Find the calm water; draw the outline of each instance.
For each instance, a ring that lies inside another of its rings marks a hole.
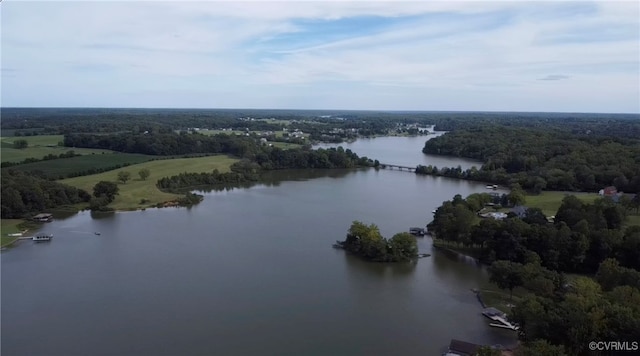
[[[350,143],[330,144],[323,144],[315,146],[324,148],[341,146],[346,149],[350,149],[355,152],[360,156],[366,156],[373,159],[377,159],[383,163],[409,166],[414,167],[420,164],[426,166],[430,165],[440,167],[456,167],[460,165],[462,169],[468,169],[473,166],[480,167],[483,162],[460,158],[454,158],[427,154],[423,154],[422,151],[426,140],[443,134],[446,132],[435,132],[434,134],[426,136],[402,137],[381,137],[366,139],[360,139]]]
[[[27,240],[2,253],[2,355],[438,355],[453,337],[473,342],[511,344],[514,334],[491,328],[480,314],[481,309],[470,289],[487,284],[487,274],[474,263],[431,250],[429,238],[419,238],[420,251],[434,254],[415,263],[384,265],[365,262],[330,247],[335,240],[343,239],[352,220],[377,223],[385,237],[428,222],[432,210],[457,193],[464,195],[484,190],[484,185],[395,171],[356,170],[352,171],[293,171],[272,173],[267,183],[245,188],[206,193],[205,201],[192,208],[152,209],[94,218],[87,212],[44,225],[43,231],[56,234],[52,242],[35,244]]]

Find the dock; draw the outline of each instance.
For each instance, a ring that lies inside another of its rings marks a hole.
[[[508,321],[506,313],[503,312],[493,307],[489,307],[484,309],[482,314],[486,317],[495,322],[488,325],[495,327],[513,330],[515,331],[520,330],[518,326]]]

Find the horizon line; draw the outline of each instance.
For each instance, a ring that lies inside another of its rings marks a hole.
[[[0,110],[9,109],[67,109],[84,110],[88,109],[125,110],[221,110],[229,111],[236,110],[252,110],[275,111],[328,111],[359,112],[407,113],[495,113],[499,114],[514,113],[541,114],[589,114],[596,115],[600,114],[617,115],[640,115],[640,112],[591,112],[569,111],[513,111],[491,110],[419,110],[411,109],[407,110],[401,109],[323,109],[315,108],[311,109],[287,108],[244,108],[220,107],[216,108],[212,107],[150,107],[112,107],[90,106],[82,107],[74,106],[0,106]]]

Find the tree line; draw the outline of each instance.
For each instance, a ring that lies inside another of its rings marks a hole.
[[[468,179],[481,180],[503,184],[518,183],[527,190],[597,191],[606,186],[615,185],[620,191],[631,192],[640,192],[640,135],[634,137],[614,136],[608,131],[597,132],[590,130],[575,132],[558,128],[536,127],[512,127],[504,125],[486,125],[459,129],[427,141],[423,149],[424,153],[458,156],[479,160],[483,163],[480,169],[449,173]],[[630,131],[640,131],[640,122],[631,121],[627,123]],[[420,167],[420,173],[442,174],[435,168]]]
[[[62,153],[58,155],[50,154],[45,155],[40,159],[30,157],[18,162],[14,162],[6,161],[0,163],[0,168],[13,167],[19,165],[51,160],[69,158],[80,156],[80,154],[76,154],[73,150],[69,150],[69,151]]]
[[[231,172],[220,173],[217,169],[209,173],[183,173],[173,176],[159,179],[157,185],[159,189],[167,191],[174,191],[189,187],[224,184],[234,184],[259,181],[261,172],[272,170],[285,169],[307,169],[311,168],[324,169],[366,167],[372,166],[373,162],[366,157],[360,157],[349,149],[345,150],[341,147],[335,148],[313,150],[306,148],[284,150],[276,147],[259,146],[260,151],[251,159],[245,159],[230,165]]]
[[[451,201],[444,202],[435,212],[433,221],[429,226],[439,239],[469,247],[473,246],[479,248],[481,262],[489,264],[497,260],[506,260],[524,264],[528,255],[535,253],[539,258],[543,267],[556,271],[578,273],[595,273],[602,262],[608,258],[616,258],[623,266],[640,270],[640,227],[636,226],[624,227],[624,222],[629,208],[615,203],[609,198],[598,199],[592,204],[584,203],[571,194],[565,197],[555,216],[553,223],[549,223],[546,217],[539,208],[528,208],[521,218],[512,212],[506,219],[500,220],[489,218],[481,219],[478,223],[477,208],[491,199],[487,193],[470,195],[467,199],[463,199],[458,195]]]
[[[17,171],[7,171],[2,173],[1,182],[1,218],[19,218],[41,212],[47,209],[89,201],[91,196],[83,190],[56,182],[46,180]]]

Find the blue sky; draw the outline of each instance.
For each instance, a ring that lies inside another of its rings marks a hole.
[[[638,1],[579,2],[575,1],[474,1],[392,2],[370,1],[262,1],[242,2],[220,1],[181,2],[145,1],[126,2],[112,1],[53,1],[37,2],[4,0],[1,4],[1,106],[244,108],[503,111],[640,112],[640,9]]]

